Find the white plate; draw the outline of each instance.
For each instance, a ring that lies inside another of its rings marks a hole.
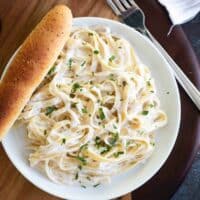
[[[78,186],[59,185],[52,182],[43,174],[36,169],[30,167],[28,161],[28,154],[26,148],[25,133],[25,129],[17,127],[12,128],[2,142],[4,148],[11,161],[21,173],[25,177],[36,186],[45,191],[53,195],[63,198],[76,200],[74,199],[88,200],[109,199],[118,197],[134,190],[142,185],[150,179],[162,166],[168,157],[175,143],[178,133],[180,121],[180,98],[176,82],[172,72],[163,57],[150,41],[137,32],[133,29],[125,25],[118,22],[101,18],[85,17],[83,18],[76,18],[73,20],[73,24],[79,26],[103,25],[109,27],[115,33],[119,34],[125,38],[131,43],[144,64],[145,64],[150,68],[157,87],[158,95],[160,99],[162,108],[167,113],[168,119],[168,125],[157,131],[156,140],[156,147],[152,156],[143,164],[134,169],[132,169],[113,178],[110,185],[101,185],[95,188],[91,187],[85,189]]]

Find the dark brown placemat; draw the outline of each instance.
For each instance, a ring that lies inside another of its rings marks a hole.
[[[178,137],[173,151],[168,159],[164,165],[154,177],[149,181],[141,187],[132,193],[133,200],[146,200],[169,199],[174,193],[183,180],[190,167],[198,149],[200,145],[200,123],[199,112],[188,97],[181,87],[179,87],[180,91],[181,99],[181,107],[182,111],[181,118],[181,125]],[[143,10],[145,12],[147,25],[152,33],[159,41],[182,69],[198,88],[200,88],[200,75],[199,71],[200,69],[199,64],[190,44],[180,26],[176,26],[168,38],[167,34],[171,24],[166,12],[157,2],[156,0],[150,0],[146,1],[136,0],[138,4]]]

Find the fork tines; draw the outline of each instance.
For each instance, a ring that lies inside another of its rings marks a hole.
[[[107,2],[111,8],[112,8],[116,15],[119,15],[117,16],[124,14],[122,13],[126,12],[131,9],[136,9],[137,7],[137,6],[134,1],[135,0],[107,0]]]

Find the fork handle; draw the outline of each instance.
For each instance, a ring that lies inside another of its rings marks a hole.
[[[181,69],[174,61],[169,55],[166,51],[159,43],[150,32],[146,29],[146,31],[149,37],[157,48],[165,58],[167,60],[171,67],[173,71],[176,78],[185,91],[197,107],[200,112],[200,93],[199,91],[189,79],[184,73]]]

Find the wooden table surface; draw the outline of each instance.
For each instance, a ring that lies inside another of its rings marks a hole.
[[[69,6],[72,10],[74,16],[96,16],[113,19],[117,19],[117,18],[106,4],[105,0],[0,0],[0,75],[3,70],[8,60],[30,32],[50,8],[57,4],[63,3]],[[5,200],[54,200],[58,199],[40,190],[27,181],[15,168],[8,159],[1,145],[0,146],[0,199]],[[183,101],[191,107],[185,110],[193,114],[192,120],[196,123],[195,115],[199,114],[195,110],[195,108],[189,100],[185,97],[185,93],[182,92]],[[175,57],[176,57],[179,63],[184,65],[185,61],[183,63],[178,50],[172,44],[167,50]],[[155,32],[159,38],[163,39],[162,45],[167,46],[168,41],[164,39],[160,32]],[[185,69],[187,74],[191,79],[195,80],[195,77],[189,73],[190,68],[189,67]],[[188,164],[183,175],[184,176],[190,166]],[[180,156],[181,162],[185,163],[184,157]],[[178,181],[171,185],[177,187]],[[151,194],[152,192],[147,188],[147,193]],[[151,15],[151,12],[147,10],[147,15]],[[131,199],[130,195],[123,199]],[[155,25],[150,24],[150,29]],[[141,194],[140,190],[136,195]],[[193,141],[197,138],[193,136]],[[158,178],[154,182],[159,182]],[[191,157],[190,164],[192,159],[191,155],[187,155]],[[197,130],[196,124],[194,129]],[[145,2],[147,3],[151,1],[149,0]],[[174,175],[172,171],[170,175]],[[181,46],[181,43],[176,44]],[[186,144],[186,139],[184,139],[184,140]],[[194,150],[192,156],[196,150]],[[167,181],[167,177],[164,177],[165,178]]]

